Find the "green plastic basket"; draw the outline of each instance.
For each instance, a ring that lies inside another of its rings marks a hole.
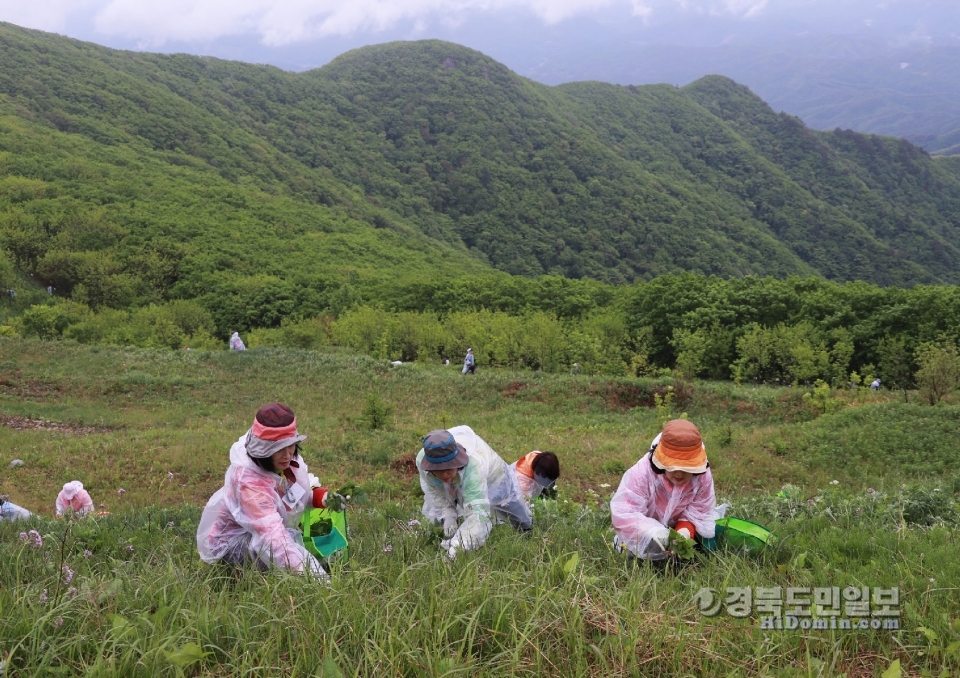
[[[326,509],[311,508],[305,511],[301,522],[304,538],[304,545],[308,552],[322,559],[328,559],[342,550],[344,556],[348,557],[347,528],[346,511],[333,511]],[[332,523],[331,532],[325,536],[310,537],[310,526],[324,519],[329,519]]]
[[[719,545],[740,549],[750,552],[758,552],[776,539],[776,535],[761,525],[734,517],[720,519],[716,521],[716,536]]]

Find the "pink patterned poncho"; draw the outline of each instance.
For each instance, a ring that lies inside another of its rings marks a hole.
[[[617,490],[610,503],[612,521],[619,543],[637,557],[656,559],[666,558],[666,554],[653,542],[655,534],[676,525],[681,519],[694,524],[698,535],[704,538],[712,538],[715,534],[715,520],[714,511],[716,503],[712,474],[708,467],[704,474],[692,476],[683,486],[674,486],[665,476],[653,473],[649,453],[625,473]]]

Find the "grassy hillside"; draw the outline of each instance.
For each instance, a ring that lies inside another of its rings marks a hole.
[[[0,240],[22,268],[66,292],[88,280],[62,262],[107,258],[109,275],[128,276],[129,291],[93,300],[112,307],[159,298],[215,295],[229,279],[233,289],[255,286],[258,273],[321,296],[392,252],[385,267],[373,266],[393,279],[496,268],[518,275],[558,274],[620,283],[680,269],[727,275],[814,273],[841,280],[862,279],[886,285],[958,280],[960,178],[920,151],[892,140],[810,132],[793,119],[776,117],[761,101],[730,81],[713,79],[682,90],[666,87],[621,88],[589,82],[550,89],[524,79],[477,52],[442,42],[395,43],[354,51],[315,71],[299,74],[213,59],[118,52],[4,24],[0,28],[0,99],[9,132],[0,137],[3,181],[34,188],[0,190]],[[349,222],[344,247],[315,250],[274,234],[279,223],[313,232]],[[55,237],[69,221],[46,201],[73,190],[81,220],[113,234],[93,239]],[[311,265],[275,266],[276,246],[230,228],[233,221],[251,221],[255,234],[304,251]],[[236,249],[222,244],[231,238],[250,244],[263,257],[235,268]],[[26,128],[49,139],[25,153],[15,142]],[[102,164],[131,151],[139,163],[107,173]],[[180,178],[179,200],[159,189],[174,176]],[[198,225],[217,246],[194,240]],[[178,266],[185,249],[195,253],[190,266]]]
[[[607,675],[878,676],[896,659],[906,675],[957,671],[958,615],[957,500],[956,440],[960,427],[956,400],[935,408],[900,404],[895,396],[834,392],[840,410],[821,416],[802,398],[803,390],[696,382],[684,409],[704,433],[720,499],[733,503],[733,514],[774,527],[783,542],[760,558],[727,551],[672,576],[635,566],[612,553],[607,501],[623,472],[636,461],[660,426],[652,395],[666,384],[491,370],[466,379],[454,368],[388,365],[365,357],[297,351],[177,352],[76,346],[0,338],[0,491],[42,516],[31,523],[0,523],[0,645],[16,675],[235,675],[274,667],[292,675],[353,676],[586,676]],[[199,563],[194,544],[199,508],[222,481],[229,445],[245,431],[257,406],[277,398],[296,408],[309,468],[334,487],[353,479],[368,488],[370,502],[350,509],[351,557],[327,587],[278,573],[236,572]],[[562,463],[559,501],[540,503],[533,534],[526,538],[501,525],[483,549],[446,563],[423,530],[407,522],[419,516],[418,482],[408,467],[426,429],[471,424],[508,462],[534,448],[555,450]],[[763,631],[757,613],[744,619],[702,616],[691,598],[702,587],[845,587],[900,587],[901,632]],[[70,479],[81,479],[107,516],[74,522],[51,520],[57,490]],[[373,429],[363,412],[373,397],[394,409],[383,428]],[[31,528],[41,533],[42,547],[17,537]]]

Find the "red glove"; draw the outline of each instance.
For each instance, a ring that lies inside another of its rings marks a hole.
[[[683,529],[686,529],[689,533],[688,538],[693,539],[696,534],[696,530],[693,524],[685,520],[681,520],[676,523],[675,530],[679,532]]]
[[[314,508],[326,508],[329,491],[325,488],[319,487],[321,488],[313,488],[312,493],[312,503]]]

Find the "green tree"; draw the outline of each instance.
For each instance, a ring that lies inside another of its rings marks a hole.
[[[952,392],[960,385],[960,354],[954,344],[950,343],[939,345],[931,343],[923,343],[917,350],[917,362],[919,366],[916,376],[916,380],[919,386],[921,397],[927,400],[930,405],[935,405]]]

